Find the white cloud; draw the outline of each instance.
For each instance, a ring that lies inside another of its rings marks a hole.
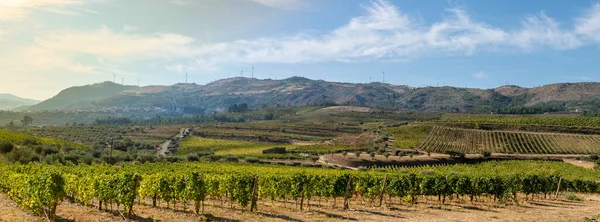
[[[276,8],[289,9],[296,9],[305,7],[305,2],[304,2],[300,0],[249,0],[263,5],[264,5],[268,7]]]
[[[512,30],[495,27],[471,18],[466,11],[459,9],[448,9],[443,19],[428,26],[418,22],[387,1],[380,0],[364,7],[366,14],[350,19],[348,23],[330,31],[317,34],[306,34],[302,33],[280,37],[267,37],[226,42],[200,43],[191,37],[175,33],[138,34],[134,27],[125,25],[121,32],[104,27],[94,30],[59,30],[35,36],[33,45],[16,50],[16,55],[4,60],[9,66],[26,60],[28,65],[42,69],[63,69],[93,72],[96,68],[79,60],[80,56],[90,56],[106,64],[125,64],[136,61],[149,61],[152,66],[159,65],[176,72],[199,69],[214,69],[224,64],[241,63],[289,63],[350,62],[375,60],[390,61],[406,61],[416,57],[425,56],[470,55],[483,51],[529,52],[541,48],[549,48],[557,50],[567,50],[600,42],[600,14],[600,4],[595,5],[580,17],[574,19],[576,23],[573,30],[564,28],[556,21],[543,13],[525,17],[521,27]],[[296,1],[263,1],[264,4],[292,4]],[[49,2],[77,3],[77,0],[49,0]]]
[[[584,13],[584,15],[576,19],[575,33],[580,34],[590,39],[600,42],[600,3],[596,3],[598,4],[593,5],[591,9]]]
[[[479,72],[474,74],[473,77],[476,79],[480,80],[489,78],[489,75],[486,73],[482,71]]]

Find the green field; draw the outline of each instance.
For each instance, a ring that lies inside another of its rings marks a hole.
[[[265,143],[255,142],[251,142],[231,140],[212,139],[208,138],[196,137],[191,137],[183,140],[180,144],[178,154],[184,155],[189,154],[201,152],[213,152],[217,155],[225,155],[229,154],[236,155],[257,154],[261,154],[263,150],[275,147],[284,147],[291,149],[296,146],[285,144]]]

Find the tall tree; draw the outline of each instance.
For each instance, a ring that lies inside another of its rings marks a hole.
[[[25,128],[29,125],[32,124],[33,120],[30,116],[24,116],[22,120],[21,121],[23,125]]]

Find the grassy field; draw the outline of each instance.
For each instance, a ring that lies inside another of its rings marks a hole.
[[[295,145],[269,143],[251,142],[231,140],[227,140],[213,139],[198,137],[191,137],[183,140],[180,144],[178,154],[186,155],[187,154],[202,152],[213,152],[217,155],[225,155],[229,154],[236,155],[257,154],[261,154],[262,150],[271,148],[276,147],[285,147],[291,150]]]

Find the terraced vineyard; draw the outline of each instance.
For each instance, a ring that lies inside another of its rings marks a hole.
[[[566,126],[589,127],[600,127],[600,117],[544,117],[540,116],[518,117],[496,117],[492,118],[480,117],[476,116],[476,118],[457,118],[442,120],[438,122],[463,123],[476,123],[483,124],[481,123],[498,124],[521,125],[535,125],[558,126]]]
[[[494,131],[487,131],[483,130],[454,128],[438,126],[435,125],[425,140],[419,144],[418,149],[438,153],[443,153],[446,151],[456,151],[475,154],[487,151],[494,153],[544,154],[591,154],[599,152],[600,146],[600,135],[565,134],[559,133],[549,133]]]

